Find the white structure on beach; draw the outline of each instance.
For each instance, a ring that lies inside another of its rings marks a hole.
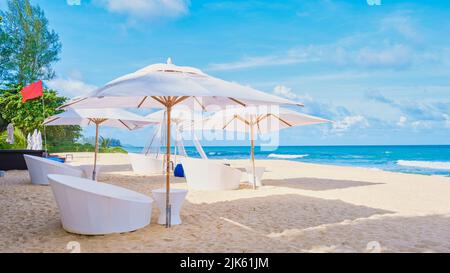
[[[129,232],[142,228],[150,224],[152,212],[152,206],[153,200],[145,195],[127,189],[104,183],[98,182],[94,184],[91,180],[62,175],[52,175],[48,176],[53,193],[58,207],[63,227],[67,231],[73,233],[87,235],[101,235],[105,234]]]
[[[223,106],[230,105],[238,105],[242,107],[265,104],[270,105],[302,105],[292,101],[253,89],[247,86],[243,86],[233,82],[229,82],[207,75],[200,70],[192,67],[176,66],[169,59],[166,64],[154,64],[130,74],[115,79],[104,86],[92,92],[88,96],[75,99],[62,106],[61,108],[112,108],[164,108],[167,114],[166,123],[166,162],[170,162],[171,112],[175,106],[184,105],[192,109],[197,107],[204,109],[210,105]],[[170,226],[170,166],[166,163],[166,226]]]

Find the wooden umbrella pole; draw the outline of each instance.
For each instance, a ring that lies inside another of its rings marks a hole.
[[[95,144],[94,159],[94,164],[92,176],[92,180],[96,181],[96,171],[97,161],[97,157],[99,146],[99,123],[97,122],[95,122],[96,128]]]
[[[255,174],[256,169],[255,165],[254,148],[254,126],[253,122],[250,123],[251,141],[251,158],[252,162],[253,178],[253,189],[256,189],[256,172]]]
[[[171,119],[172,101],[171,103],[170,97],[166,107],[167,111],[167,130],[166,157],[166,228],[169,228],[171,223],[171,214],[170,199],[169,201],[170,195],[170,147]]]

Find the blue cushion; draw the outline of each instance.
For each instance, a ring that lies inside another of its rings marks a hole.
[[[55,161],[62,163],[66,162],[65,161],[65,159],[56,157],[47,157],[47,159]]]
[[[174,175],[176,177],[184,177],[184,170],[181,164],[177,164],[176,168],[175,166]]]

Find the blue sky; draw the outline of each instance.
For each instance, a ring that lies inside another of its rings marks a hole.
[[[333,125],[322,125],[289,129],[281,133],[281,144],[288,145],[428,144],[450,144],[450,1],[381,0],[379,5],[368,5],[379,0],[258,1],[110,0],[31,0],[43,8],[52,28],[59,33],[63,46],[61,60],[56,64],[57,78],[47,84],[68,96],[80,95],[117,77],[153,63],[165,61],[170,55],[175,64],[194,66],[214,76],[252,86],[261,90],[303,102],[306,106],[302,111],[336,121]],[[142,145],[149,137],[151,129],[131,133],[114,129],[104,129],[102,134],[118,138],[127,144]],[[92,134],[92,129],[86,129],[86,135]]]

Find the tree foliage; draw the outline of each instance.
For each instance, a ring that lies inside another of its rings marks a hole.
[[[38,80],[48,80],[54,77],[53,63],[58,61],[61,48],[61,44],[58,36],[54,31],[49,29],[49,24],[41,7],[31,5],[30,0],[8,0],[7,11],[0,11],[0,59],[0,97],[0,132],[4,130],[8,123],[12,123],[16,129],[21,131],[25,136],[36,129],[43,131],[42,123],[45,118],[60,112],[55,109],[66,101],[65,97],[58,96],[55,90],[44,90],[43,98],[45,106],[43,110],[42,98],[30,100],[23,104],[20,91],[24,86]],[[48,148],[59,146],[72,145],[74,141],[81,137],[81,126],[46,126]]]
[[[106,138],[102,136],[101,136],[99,140],[100,144],[100,147],[103,148],[109,148],[111,145],[111,140],[110,138]]]
[[[44,117],[48,117],[59,113],[62,111],[55,110],[68,99],[57,95],[56,91],[52,90],[44,90],[44,94],[43,99],[41,98],[30,100],[24,103],[22,101],[22,97],[20,93],[22,86],[18,85],[13,86],[11,85],[8,89],[0,90],[0,116],[5,122],[3,123],[11,123],[25,134],[31,133],[36,129],[43,131],[43,125]],[[57,145],[64,142],[72,142],[77,140],[81,135],[81,126],[46,126],[47,135],[47,143],[50,145]],[[44,100],[44,108],[42,102]]]
[[[6,142],[7,136],[8,135],[7,131],[3,131],[0,135],[0,149],[25,149],[27,146],[27,140],[25,136],[22,132],[22,131],[17,128],[14,128],[14,143],[10,144]]]
[[[51,64],[59,60],[59,54],[61,50],[61,45],[57,33],[49,29],[48,21],[45,16],[43,10],[38,6],[32,6],[29,0],[8,0],[8,10],[0,13],[2,20],[0,23],[0,79],[2,85],[9,84],[14,84],[25,85],[40,80],[47,80],[53,78],[55,74]]]

